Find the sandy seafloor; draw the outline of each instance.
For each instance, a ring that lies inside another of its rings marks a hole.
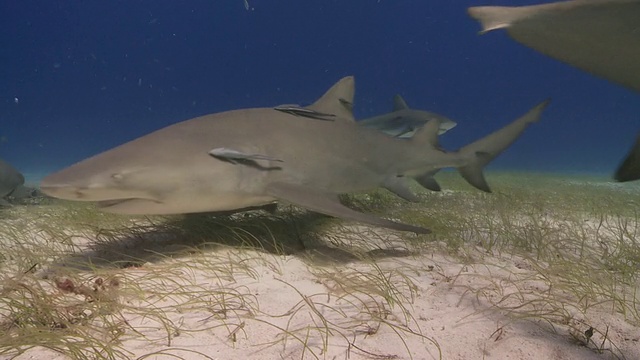
[[[280,253],[272,249],[231,244],[206,246],[192,239],[148,230],[129,234],[113,241],[91,236],[91,231],[69,230],[65,246],[52,245],[52,240],[34,228],[20,234],[33,234],[23,242],[38,263],[37,271],[23,274],[28,260],[3,257],[0,293],[10,297],[15,283],[40,284],[43,292],[57,304],[115,302],[113,314],[87,315],[92,341],[110,343],[116,349],[115,358],[176,359],[526,359],[640,359],[640,300],[634,300],[640,285],[637,274],[626,278],[627,283],[614,286],[611,293],[626,294],[623,313],[605,292],[585,301],[579,290],[610,279],[596,264],[583,267],[578,261],[597,261],[602,239],[595,217],[580,214],[587,240],[593,237],[594,256],[561,264],[541,259],[539,250],[509,251],[508,247],[488,247],[481,233],[468,235],[454,251],[437,229],[420,247],[409,244],[422,238],[353,224],[336,226],[340,221],[331,222],[329,230],[306,234],[299,225],[291,224],[301,242]],[[54,202],[32,207],[13,207],[3,220],[16,224],[35,213],[39,219],[52,215],[48,222],[72,218],[60,213],[69,210]],[[587,186],[585,196],[600,189],[627,191],[631,200],[640,198],[637,186],[565,178],[562,186]],[[25,342],[36,346],[19,353],[0,355],[1,359],[68,359],[68,355],[38,346],[38,335]],[[544,219],[545,236],[556,239],[566,219],[555,218],[552,205],[529,218]],[[12,346],[7,337],[20,333],[5,322],[13,317],[5,302],[0,309],[5,339],[0,340],[0,351],[6,351]],[[448,196],[456,196],[457,190],[448,190],[440,194],[420,193],[424,200],[419,206],[426,208]],[[93,289],[91,302],[85,294],[59,285],[68,280]],[[119,336],[95,335],[112,323],[122,324]],[[14,246],[22,241],[4,235],[5,254],[20,252]],[[58,250],[47,262],[38,257],[38,246]],[[492,199],[470,191],[469,208]],[[577,256],[578,249],[551,244],[549,249]],[[562,273],[562,265],[567,273],[592,269],[592,276],[569,277]],[[41,339],[54,335],[64,337],[62,330],[51,329]],[[101,358],[88,346],[83,353],[88,358]],[[515,228],[531,231],[530,223],[512,223]],[[240,218],[237,231],[246,235],[245,218]],[[98,277],[108,284],[98,289],[93,285]],[[594,334],[587,343],[584,335],[592,326]],[[108,217],[93,225],[99,228],[112,219]],[[513,196],[506,192],[487,196]],[[75,337],[68,334],[66,341],[73,342]],[[503,182],[493,186],[498,191]],[[628,206],[638,206],[638,199]]]

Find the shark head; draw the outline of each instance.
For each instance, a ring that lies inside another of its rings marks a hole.
[[[207,134],[202,127],[215,122],[208,118],[195,119],[195,132],[190,133],[180,124],[157,131],[94,156],[45,177],[40,184],[41,191],[46,195],[66,200],[94,202],[104,211],[123,214],[170,214],[226,210],[265,204],[273,199],[265,196],[244,196],[266,171],[260,171],[253,167],[236,165],[233,161],[222,161],[207,153],[210,149]],[[202,134],[203,140],[198,140]]]
[[[148,186],[141,186],[140,178],[149,179],[153,168],[147,167],[134,167],[126,163],[112,163],[112,166],[105,166],[103,161],[97,157],[93,157],[45,177],[40,184],[41,191],[47,195],[66,200],[99,202],[104,201],[123,201],[133,199],[144,199],[150,201],[159,201]]]

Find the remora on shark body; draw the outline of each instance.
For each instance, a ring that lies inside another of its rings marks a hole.
[[[427,229],[384,219],[347,208],[338,201],[339,194],[384,187],[406,199],[416,200],[405,182],[412,177],[422,184],[432,185],[431,174],[444,167],[456,167],[467,181],[479,189],[490,191],[482,173],[483,167],[515,141],[529,124],[537,121],[548,101],[543,102],[509,125],[455,152],[444,152],[437,144],[439,121],[431,121],[409,140],[395,138],[379,131],[359,126],[354,121],[350,105],[354,96],[354,78],[347,77],[340,80],[317,101],[303,110],[264,108],[243,109],[207,115],[171,125],[92,157],[46,177],[40,185],[45,194],[64,199],[97,202],[105,211],[127,214],[169,214],[232,210],[284,201],[324,214],[398,230],[427,233]],[[316,119],[328,114],[332,115],[330,121]]]

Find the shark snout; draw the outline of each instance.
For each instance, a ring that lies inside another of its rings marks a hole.
[[[79,187],[69,184],[50,184],[43,181],[40,186],[41,191],[45,194],[49,196],[62,199],[73,200],[82,200],[87,197],[85,193],[86,188]]]
[[[81,201],[97,201],[130,198],[131,194],[126,194],[116,187],[98,182],[84,181],[70,181],[63,179],[58,179],[56,173],[43,179],[40,185],[41,191],[46,195],[61,199]]]

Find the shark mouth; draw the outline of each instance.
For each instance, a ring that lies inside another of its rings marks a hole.
[[[125,204],[131,202],[150,202],[158,204],[162,202],[159,201],[145,198],[122,198],[124,199],[105,200],[96,202],[98,208],[102,209],[106,209],[115,207],[119,205]]]
[[[125,203],[129,201],[136,200],[141,200],[138,198],[127,198],[123,199],[109,200],[99,201],[97,202],[97,206],[102,209],[107,208]]]

